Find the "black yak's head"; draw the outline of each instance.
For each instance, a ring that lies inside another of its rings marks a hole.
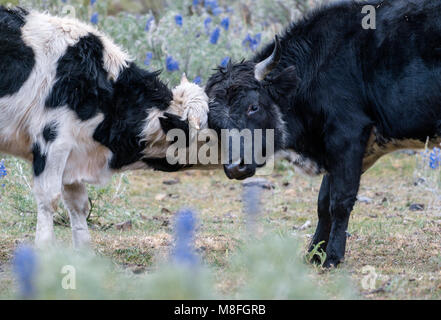
[[[261,159],[270,156],[267,146],[272,145],[275,152],[283,147],[286,136],[284,119],[279,105],[284,98],[285,91],[292,92],[297,84],[297,78],[293,67],[289,67],[270,78],[268,75],[279,63],[281,56],[280,41],[276,38],[273,52],[271,56],[259,63],[248,61],[235,64],[230,63],[226,68],[219,68],[215,74],[211,76],[206,87],[206,92],[209,97],[209,127],[216,130],[220,133],[222,129],[236,129],[240,132],[246,132],[251,133],[253,139],[240,138],[237,145],[240,150],[233,150],[234,142],[231,141],[227,150],[228,156],[227,162],[224,166],[225,173],[231,179],[244,179],[255,174],[256,168],[265,164],[255,158],[257,154],[262,155]],[[268,129],[272,129],[273,135],[269,133]]]

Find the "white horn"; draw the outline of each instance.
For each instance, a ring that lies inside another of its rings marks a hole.
[[[272,71],[277,65],[279,62],[281,58],[281,47],[279,38],[276,34],[275,39],[275,46],[271,56],[262,61],[255,66],[255,78],[259,81],[261,81],[265,79],[266,75]]]

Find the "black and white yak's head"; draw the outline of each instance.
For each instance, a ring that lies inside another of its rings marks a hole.
[[[255,174],[257,167],[265,165],[257,160],[255,156],[258,149],[259,154],[268,157],[267,142],[273,145],[273,151],[283,149],[286,137],[285,123],[279,105],[283,98],[284,93],[296,87],[298,81],[293,67],[289,67],[271,78],[267,75],[277,66],[281,58],[281,49],[279,40],[276,36],[273,53],[269,57],[258,63],[247,61],[235,64],[230,63],[226,68],[220,68],[209,80],[206,87],[206,92],[209,97],[209,127],[218,131],[236,129],[240,132],[247,128],[253,137],[247,146],[245,140],[240,138],[240,153],[237,151],[233,152],[232,147],[234,143],[230,143],[228,150],[228,163],[223,165],[226,175],[231,179],[244,179]],[[273,136],[268,136],[268,129],[272,129]],[[251,150],[252,154],[247,156],[246,153]],[[255,139],[257,132],[260,139]]]

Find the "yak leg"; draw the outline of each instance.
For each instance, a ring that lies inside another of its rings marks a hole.
[[[34,184],[34,194],[36,199],[38,212],[37,215],[37,223],[35,243],[38,247],[43,247],[49,244],[53,244],[55,239],[53,227],[53,215],[56,211],[58,202],[62,189],[62,178],[65,167],[70,151],[65,145],[59,144],[52,144],[46,154],[40,148],[38,144],[35,144],[33,150]]]
[[[89,210],[89,205],[87,191],[85,185],[81,183],[77,183],[69,185],[64,185],[63,192],[63,200],[68,210],[70,218],[72,233],[73,244],[74,248],[88,247],[91,240],[87,224],[87,217]]]
[[[316,230],[309,247],[309,253],[313,250],[316,245],[324,241],[319,247],[324,251],[326,251],[331,229],[330,201],[330,180],[329,175],[325,175],[323,178],[319,193],[318,204],[317,213],[318,211],[318,224]],[[316,255],[312,256],[312,261],[316,263],[320,263],[320,258]]]

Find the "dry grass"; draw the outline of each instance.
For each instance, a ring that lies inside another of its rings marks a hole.
[[[317,270],[317,278],[322,282],[328,282],[336,272],[349,273],[362,298],[373,299],[441,299],[441,218],[439,209],[431,202],[434,196],[413,184],[414,157],[398,154],[380,160],[363,178],[359,194],[371,198],[371,203],[357,203],[351,217],[346,260],[337,271],[326,272]],[[169,251],[172,239],[173,214],[181,207],[192,207],[198,212],[199,222],[196,245],[205,262],[218,270],[219,289],[224,292],[234,290],[238,284],[229,282],[225,265],[228,258],[242,241],[246,230],[242,212],[241,194],[242,188],[241,183],[227,180],[222,171],[214,172],[191,172],[167,174],[148,172],[129,173],[128,203],[124,204],[127,212],[115,216],[122,222],[129,219],[133,222],[130,230],[116,230],[113,226],[105,231],[99,228],[91,231],[96,251],[103,255],[111,257],[114,262],[126,266],[136,272],[149,271],[156,262],[165,258]],[[279,170],[267,178],[275,187],[263,193],[263,210],[260,225],[271,232],[298,233],[303,237],[305,249],[316,224],[316,200],[321,179],[311,179],[295,174],[291,179],[287,179],[287,172]],[[29,227],[25,232],[16,219],[8,223],[7,213],[0,210],[0,291],[8,290],[12,283],[5,272],[13,250],[17,243],[32,238],[33,232]],[[373,266],[378,276],[375,290],[361,288],[361,281],[363,277],[362,268],[367,265]],[[70,243],[70,232],[68,228],[57,226],[56,233],[61,241]],[[410,203],[425,203],[424,211],[409,211]],[[308,220],[312,220],[312,226],[302,231],[295,229]],[[178,183],[169,186],[162,182],[178,178]],[[32,215],[25,219],[34,219]]]

